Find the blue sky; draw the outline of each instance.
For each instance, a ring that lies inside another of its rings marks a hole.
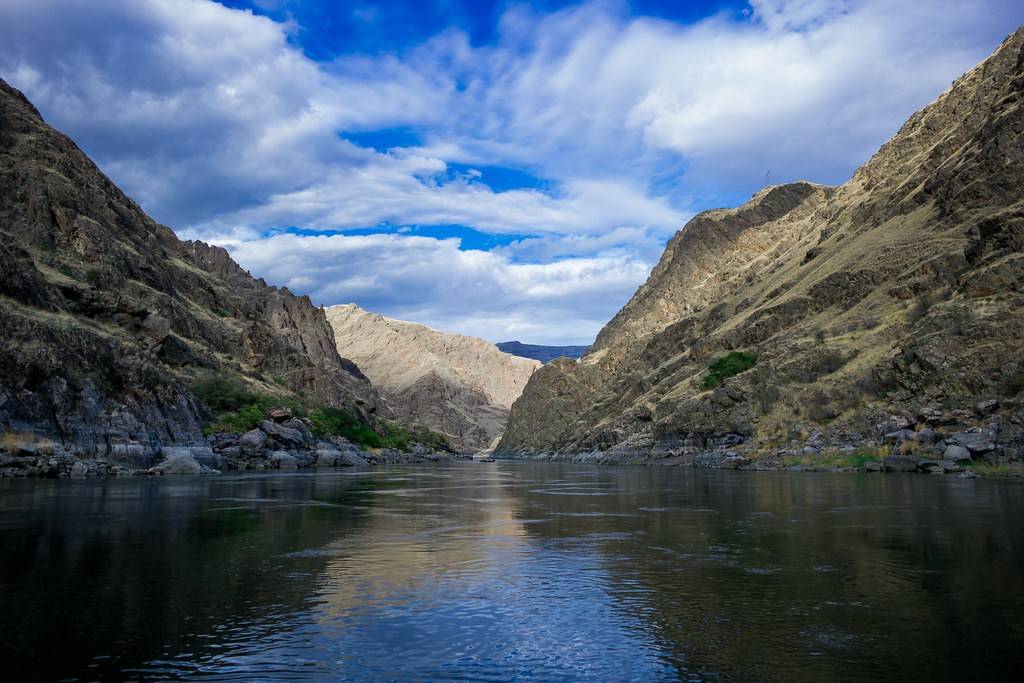
[[[1024,21],[1024,4],[1016,0],[831,0],[508,2],[330,2],[323,0],[90,0],[5,0],[0,5],[0,77],[25,91],[51,123],[71,135],[108,175],[155,217],[183,236],[223,244],[252,273],[311,296],[319,304],[355,302],[370,310],[496,341],[515,339],[536,343],[587,343],[644,280],[670,236],[698,210],[740,203],[769,181],[843,182],[917,109],[930,101]]]

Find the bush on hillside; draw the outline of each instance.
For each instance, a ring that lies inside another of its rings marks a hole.
[[[756,353],[735,351],[717,359],[709,367],[709,373],[702,379],[701,388],[705,390],[713,389],[721,384],[725,379],[739,374],[754,367],[758,357]]]

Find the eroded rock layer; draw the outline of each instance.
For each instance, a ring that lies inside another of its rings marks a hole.
[[[493,344],[481,339],[439,331],[417,324],[392,319],[368,312],[354,305],[341,305],[327,308],[327,318],[333,327],[338,348],[357,363],[381,393],[398,419],[410,424],[417,424],[445,435],[455,447],[465,451],[483,450],[491,446],[504,429],[510,407],[540,362],[504,353]]]
[[[521,456],[570,457],[587,452],[600,461],[718,454],[723,457],[774,458],[867,450],[880,456],[1019,458],[1022,454],[1021,390],[1024,386],[1024,32],[1010,36],[991,57],[958,80],[932,104],[916,114],[844,185],[833,188],[802,182],[767,188],[738,209],[709,211],[694,218],[671,241],[649,279],[598,336],[595,346],[577,363],[565,360],[543,366],[515,405],[498,453]],[[714,376],[715,360],[742,360],[757,356],[752,368]],[[982,445],[972,450],[960,444],[973,439]]]
[[[8,442],[43,439],[81,455],[121,460],[134,467],[150,465],[161,447],[177,444],[206,447],[200,424],[207,414],[188,389],[197,374],[226,372],[265,394],[292,392],[365,415],[376,411],[376,394],[355,365],[339,356],[325,314],[308,300],[249,276],[223,249],[198,242],[181,242],[170,229],[153,221],[85,156],[70,139],[48,126],[22,94],[0,80],[0,432]]]

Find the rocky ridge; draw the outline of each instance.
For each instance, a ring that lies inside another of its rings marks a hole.
[[[705,212],[692,219],[671,241],[649,279],[606,327],[579,363],[563,358],[539,369],[516,404],[497,452],[502,456],[760,468],[854,466],[863,469],[951,470],[966,465],[1000,466],[1024,457],[1024,415],[1020,393],[1024,387],[1024,253],[1024,28],[1011,36],[985,61],[959,79],[933,103],[913,116],[846,184],[835,188],[801,182],[764,189],[740,208]],[[734,369],[715,375],[716,364]]]
[[[419,324],[386,318],[350,304],[328,307],[325,314],[333,329],[338,348],[357,363],[385,399],[398,420],[408,424],[421,426],[444,435],[456,449],[466,452],[484,450],[493,445],[504,429],[510,407],[541,363],[502,352],[493,344],[481,339],[435,330]]]
[[[262,395],[304,399],[344,409],[368,423],[387,410],[357,365],[339,355],[325,314],[306,298],[251,277],[222,248],[179,240],[170,229],[155,222],[121,191],[68,138],[50,127],[22,94],[0,80],[0,454],[0,471],[37,468],[65,473],[80,459],[130,470],[145,470],[157,463],[169,448],[199,448],[201,456],[212,447],[202,432],[211,412],[190,390],[198,376],[221,374]]]

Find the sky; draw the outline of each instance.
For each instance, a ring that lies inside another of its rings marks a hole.
[[[250,272],[326,305],[354,302],[368,310],[486,339],[547,344],[587,344],[644,281],[670,237],[701,209],[739,205],[764,185],[799,180],[841,184],[916,110],[927,104],[1024,22],[1024,3],[1016,0],[755,0],[532,2],[428,0],[377,3],[303,0],[0,0],[0,76],[26,93],[50,123],[65,132],[148,213],[183,237],[224,245]]]

